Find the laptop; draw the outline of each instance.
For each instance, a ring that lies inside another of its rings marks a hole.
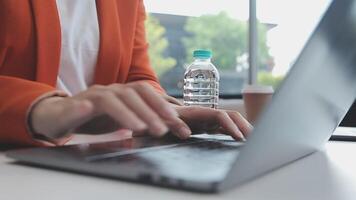
[[[45,148],[33,148],[10,151],[6,155],[22,163],[44,167],[129,181],[173,188],[202,192],[218,192],[235,187],[240,184],[253,179],[308,155],[322,148],[345,115],[355,99],[356,95],[356,1],[351,0],[333,1],[282,84],[277,90],[273,99],[259,119],[252,134],[245,143],[236,142],[227,137],[221,136],[196,135],[187,140],[182,141],[171,136],[159,139],[155,139],[148,137],[135,138],[121,141]],[[293,35],[287,36],[293,40]]]

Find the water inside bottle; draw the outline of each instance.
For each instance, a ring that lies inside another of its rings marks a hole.
[[[193,69],[185,73],[184,82],[184,105],[193,105],[213,108],[217,108],[218,104],[219,85],[218,78],[214,72],[208,69]]]

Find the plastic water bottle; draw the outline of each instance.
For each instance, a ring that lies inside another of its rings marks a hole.
[[[196,50],[193,54],[194,59],[193,63],[189,65],[185,72],[184,77],[184,85],[183,89],[184,105],[191,106],[200,106],[214,108],[216,109],[218,105],[219,93],[219,80],[220,78],[219,73],[215,66],[211,62],[212,52],[207,50]]]

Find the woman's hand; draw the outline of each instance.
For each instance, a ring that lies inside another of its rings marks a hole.
[[[210,133],[222,133],[230,135],[236,140],[244,140],[247,135],[252,131],[252,126],[240,113],[233,111],[218,110],[209,108],[199,107],[177,106],[176,109],[179,114],[180,118],[188,125],[194,134],[205,132]]]
[[[121,128],[132,130],[134,135],[140,135],[149,134],[156,137],[162,136],[169,131],[180,138],[184,139],[189,138],[192,132],[199,133],[204,131],[211,132],[219,131],[230,135],[237,140],[243,139],[251,130],[251,125],[237,112],[218,110],[208,108],[196,107],[174,106],[166,101],[163,97],[154,90],[152,86],[143,82],[135,82],[128,84],[114,84],[107,86],[94,86],[83,92],[71,97],[54,97],[45,99],[37,103],[30,114],[30,121],[34,132],[41,134],[49,138],[55,139],[66,136],[70,131],[78,133],[95,134],[99,134],[117,130]]]
[[[31,124],[34,132],[41,134],[53,139],[63,137],[71,130],[93,134],[98,134],[112,131],[116,129],[123,128],[132,130],[134,133],[139,135],[145,133],[158,137],[163,135],[170,130],[176,135],[181,138],[189,137],[190,133],[189,129],[185,123],[179,118],[177,113],[170,103],[169,103],[148,84],[143,82],[135,82],[128,84],[114,84],[107,86],[94,86],[83,92],[71,97],[54,97],[45,99],[37,103],[30,114]]]

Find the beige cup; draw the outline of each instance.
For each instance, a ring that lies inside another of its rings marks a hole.
[[[271,101],[274,91],[272,86],[252,85],[248,85],[243,88],[242,92],[247,118],[248,121],[252,124],[254,124],[263,110],[266,105],[267,104]]]

